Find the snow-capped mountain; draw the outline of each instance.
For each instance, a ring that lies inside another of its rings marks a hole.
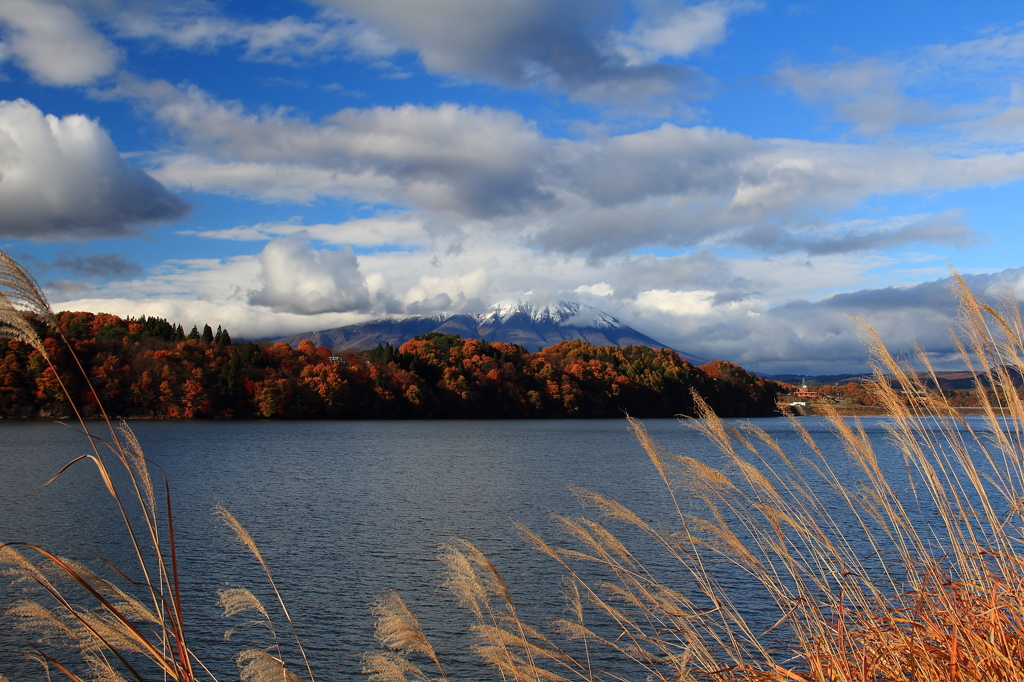
[[[528,301],[503,301],[493,305],[486,314],[478,316],[482,323],[502,324],[519,315],[526,315],[535,323],[553,322],[563,326],[620,328],[625,326],[612,316],[586,304],[570,301],[560,301],[556,304],[538,305]]]
[[[544,305],[522,300],[498,302],[484,314],[441,314],[433,316],[414,316],[396,319],[384,319],[332,329],[298,334],[275,340],[296,346],[304,339],[310,339],[314,344],[335,349],[366,349],[388,342],[396,347],[413,337],[431,332],[458,334],[464,338],[476,338],[494,342],[517,343],[533,351],[567,340],[582,340],[595,346],[614,345],[622,347],[630,345],[644,345],[654,348],[671,348],[625,325],[612,316],[591,306],[579,302],[565,301]],[[705,359],[674,349],[684,359],[696,365],[706,363]]]

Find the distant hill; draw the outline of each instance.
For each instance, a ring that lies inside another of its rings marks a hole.
[[[332,329],[297,334],[274,340],[296,347],[305,338],[317,345],[335,349],[366,349],[389,343],[396,347],[416,336],[432,332],[452,334],[494,342],[518,344],[533,352],[566,340],[581,340],[595,346],[619,346],[642,345],[657,349],[670,347],[623,324],[613,317],[589,305],[570,301],[561,301],[556,304],[540,306],[528,301],[498,303],[484,314],[444,314],[433,316],[415,316],[399,319],[384,319]],[[708,360],[672,348],[694,366],[704,365]]]
[[[854,374],[818,375],[782,374],[765,374],[760,376],[773,381],[796,385],[800,385],[802,381],[815,384],[837,384],[853,382],[860,383],[872,377],[870,373]]]
[[[873,378],[871,373],[859,374],[815,375],[780,374],[774,375],[762,375],[767,379],[778,382],[799,385],[803,380],[812,385],[842,384],[849,383],[862,383]],[[970,372],[963,370],[952,371],[939,371],[935,373],[939,388],[943,390],[969,390],[975,387],[975,378]],[[1005,367],[1014,386],[1024,386],[1024,378],[1017,369],[1010,367]],[[936,387],[930,375],[925,373],[918,373],[924,381],[925,386],[932,388]],[[987,388],[990,382],[982,372],[979,378],[982,385]]]

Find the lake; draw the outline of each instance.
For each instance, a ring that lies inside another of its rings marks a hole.
[[[471,671],[475,663],[454,650],[470,621],[448,593],[439,589],[443,567],[435,558],[439,545],[452,536],[467,539],[485,551],[502,571],[524,613],[537,625],[565,611],[559,590],[561,575],[554,564],[515,535],[512,523],[519,522],[553,540],[560,539],[550,511],[576,516],[582,510],[567,487],[573,484],[611,495],[649,521],[670,520],[672,509],[662,483],[623,419],[580,421],[445,421],[221,422],[147,421],[131,423],[148,457],[165,471],[172,490],[191,644],[221,679],[238,679],[232,656],[239,646],[222,638],[228,625],[215,606],[219,588],[248,586],[272,604],[256,563],[228,537],[210,513],[216,501],[230,509],[252,534],[275,575],[320,680],[359,680],[360,654],[374,646],[369,605],[381,588],[399,590],[456,670]],[[33,542],[96,566],[95,553],[118,566],[131,559],[114,509],[91,464],[83,461],[48,487],[22,499],[74,457],[86,453],[86,440],[69,428],[49,423],[0,421],[3,446],[0,468],[0,540]],[[718,452],[697,433],[672,419],[643,422],[655,440],[666,448],[716,466],[722,462]],[[810,453],[783,418],[753,420],[775,436],[792,456]],[[802,423],[841,459],[825,421],[808,417]],[[28,674],[9,652],[0,654],[0,675]],[[889,453],[879,418],[863,422],[883,453]],[[759,594],[750,595],[750,610],[772,611]],[[11,588],[2,587],[0,602],[10,600]],[[38,668],[27,669],[40,680]]]

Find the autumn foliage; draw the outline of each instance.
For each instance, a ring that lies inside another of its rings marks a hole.
[[[692,391],[698,392],[720,415],[749,417],[774,415],[778,385],[721,360],[696,368],[669,350],[656,350],[645,347],[595,347],[580,341],[564,342],[531,354],[520,346],[431,333],[401,345],[332,356],[330,350],[303,341],[296,350],[285,344],[232,343],[227,330],[206,328],[186,334],[182,328],[157,318],[122,319],[108,314],[65,312],[58,315],[60,327],[88,373],[101,402],[111,415],[142,418],[519,418],[620,417],[627,413],[639,417],[662,417],[694,413]],[[0,341],[0,417],[64,416],[69,406],[53,371],[35,349],[17,340]],[[97,400],[73,366],[74,359],[42,324],[38,332],[75,401],[91,416],[98,416]]]

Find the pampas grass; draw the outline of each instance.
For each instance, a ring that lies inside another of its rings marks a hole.
[[[521,527],[523,537],[563,569],[566,609],[534,627],[522,621],[513,603],[514,591],[480,551],[462,540],[445,546],[440,557],[449,570],[447,585],[475,619],[470,646],[501,680],[785,680],[814,682],[1024,680],[1024,404],[1013,378],[1024,370],[1024,324],[1016,304],[1007,297],[996,307],[976,298],[954,272],[953,283],[962,308],[950,331],[975,382],[986,417],[968,421],[926,382],[939,383],[923,350],[906,360],[893,357],[869,327],[862,327],[876,374],[872,386],[886,412],[887,445],[903,455],[902,471],[887,470],[862,424],[831,413],[826,418],[849,460],[830,458],[798,419],[788,418],[810,453],[800,459],[785,451],[770,434],[751,423],[725,423],[695,395],[699,418],[687,421],[725,456],[726,466],[716,470],[688,456],[668,452],[652,440],[640,422],[630,419],[630,427],[662,480],[674,514],[655,523],[643,519],[610,497],[582,489],[573,490],[582,504],[596,514],[577,518],[555,516],[566,540],[557,544]],[[386,637],[378,637],[393,666],[384,680],[429,679],[407,648]],[[770,596],[776,613],[756,627],[743,606],[753,593]],[[675,567],[656,574],[635,542],[638,532]],[[390,595],[393,610],[407,612],[409,608]],[[838,472],[852,468],[855,481]]]
[[[200,679],[217,680],[191,649],[182,611],[182,595],[170,488],[164,477],[157,486],[140,444],[126,423],[115,424],[106,414],[86,373],[41,290],[29,272],[0,250],[0,338],[17,339],[34,348],[50,366],[67,399],[80,431],[91,451],[70,461],[42,486],[47,486],[80,462],[90,462],[116,505],[135,566],[121,570],[107,564],[107,578],[78,562],[55,555],[43,547],[23,542],[0,543],[0,566],[4,575],[27,596],[16,601],[6,614],[14,623],[14,635],[28,659],[39,663],[49,680],[55,674],[72,681],[111,681],[160,679],[187,682]],[[301,680],[287,667],[266,609],[251,593],[221,592],[221,604],[228,618],[249,610],[260,614],[275,640],[266,648],[246,648],[236,656],[241,679],[250,682]],[[51,359],[51,352],[35,330],[45,326],[66,347],[102,412],[103,434],[94,433],[82,416]],[[219,506],[215,513],[244,548],[253,554],[263,569],[289,626],[292,620],[253,538],[227,510]],[[306,654],[295,634],[296,645],[304,663]],[[312,671],[306,663],[309,682],[313,682]]]

